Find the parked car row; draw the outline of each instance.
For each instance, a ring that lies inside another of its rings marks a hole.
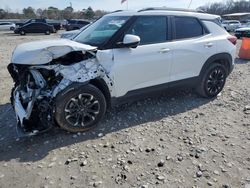
[[[68,32],[63,33],[61,36],[63,38],[67,38],[71,39],[87,27],[90,23],[91,22],[83,20],[77,19],[67,20],[66,23],[62,24],[63,23],[54,20],[44,19],[29,19],[28,21],[22,22],[12,23],[14,22],[0,22],[0,30],[5,30],[14,31],[14,33],[24,35],[27,33],[44,33],[48,35],[51,33],[55,33],[56,32],[60,29],[64,27]]]
[[[243,37],[250,37],[250,22],[248,21],[243,22],[241,23],[240,21],[236,20],[224,20],[221,25],[222,25],[223,28],[229,32],[233,32],[235,36],[239,39]]]

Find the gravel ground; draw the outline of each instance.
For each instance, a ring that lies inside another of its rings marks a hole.
[[[19,138],[15,131],[15,116],[9,102],[9,98],[12,81],[5,67],[10,61],[12,52],[16,45],[24,42],[48,38],[57,38],[57,34],[48,36],[42,35],[33,35],[21,36],[8,33],[0,32],[0,155],[0,188],[25,187],[100,187],[107,188],[120,187],[157,188],[194,187],[249,188],[250,182],[250,123],[249,119],[250,113],[250,89],[249,85],[250,77],[250,62],[237,59],[236,66],[220,96],[213,100],[209,100],[201,98],[191,91],[166,92],[160,96],[117,107],[108,112],[102,123],[95,129],[86,133],[70,134],[56,128],[48,133],[30,138]]]

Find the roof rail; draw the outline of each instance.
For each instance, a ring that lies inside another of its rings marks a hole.
[[[204,11],[200,10],[185,9],[177,8],[160,7],[159,7],[148,7],[150,8],[145,8],[138,11],[139,12],[150,11],[154,10],[165,11],[179,11],[192,12],[201,13],[205,13]]]
[[[112,12],[110,13],[114,13],[123,11],[125,10],[116,10]]]

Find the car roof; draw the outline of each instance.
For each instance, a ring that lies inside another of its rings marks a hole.
[[[2,24],[3,23],[7,24],[5,23],[10,24],[14,24],[11,22],[0,22]]]
[[[52,26],[48,24],[43,22],[30,22],[32,23],[28,23],[22,26],[23,27],[30,25],[36,25],[40,24],[50,26]]]
[[[133,16],[152,15],[164,15],[168,16],[172,15],[177,16],[185,16],[196,17],[200,19],[214,20],[215,19],[220,18],[220,16],[218,15],[209,14],[191,10],[177,9],[144,9],[140,11],[123,11],[121,10],[113,12],[114,13],[107,14],[107,16]]]

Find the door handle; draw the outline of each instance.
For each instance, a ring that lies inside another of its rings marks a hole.
[[[210,48],[213,46],[213,43],[209,42],[210,43],[206,43],[205,46],[205,47]]]
[[[170,52],[170,49],[166,48],[162,48],[159,52],[160,53],[166,53]]]

